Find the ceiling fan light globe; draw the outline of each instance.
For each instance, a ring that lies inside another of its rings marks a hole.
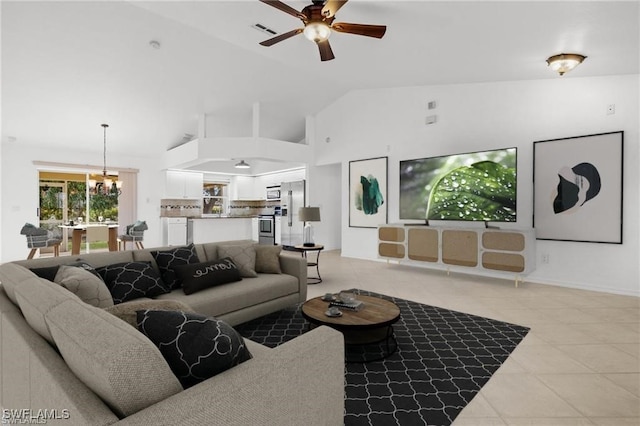
[[[303,33],[306,38],[311,41],[318,42],[324,41],[328,39],[331,34],[331,30],[329,26],[322,22],[311,22],[305,26]]]

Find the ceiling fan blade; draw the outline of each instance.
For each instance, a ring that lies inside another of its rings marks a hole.
[[[335,58],[328,40],[324,40],[316,43],[318,45],[321,59],[321,61],[325,61],[332,60]]]
[[[382,25],[373,25],[361,24],[345,23],[339,22],[341,23],[335,23],[330,27],[334,30],[340,32],[378,38],[382,38],[386,31],[386,26]]]
[[[285,4],[278,0],[258,0],[291,15],[303,20],[306,20],[307,18],[305,15],[293,8]]]
[[[327,18],[333,17],[340,8],[346,4],[348,0],[327,0],[327,1],[323,8],[322,9],[322,15],[326,17]]]
[[[298,28],[300,29],[295,29],[286,33],[281,34],[276,36],[272,38],[259,43],[260,45],[268,47],[294,36],[303,32],[303,28]]]

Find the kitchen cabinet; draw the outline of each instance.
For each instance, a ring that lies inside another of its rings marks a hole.
[[[187,217],[168,217],[166,218],[162,218],[163,224],[163,246],[177,246],[186,245],[187,241]]]
[[[201,173],[176,171],[166,171],[166,197],[183,198],[202,198],[203,188],[203,174]]]

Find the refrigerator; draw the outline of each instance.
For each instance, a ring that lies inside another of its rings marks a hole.
[[[304,223],[299,220],[298,213],[299,208],[305,206],[305,180],[300,181],[286,182],[281,182],[281,225],[279,231],[281,235],[280,241],[282,246],[285,248],[303,244],[303,235]]]

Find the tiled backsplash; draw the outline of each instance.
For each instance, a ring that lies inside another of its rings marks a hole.
[[[254,217],[263,214],[274,214],[274,210],[273,203],[262,200],[232,200],[229,204],[229,216],[234,217]]]
[[[202,213],[202,200],[169,199],[161,199],[160,214],[161,217],[200,217]]]

